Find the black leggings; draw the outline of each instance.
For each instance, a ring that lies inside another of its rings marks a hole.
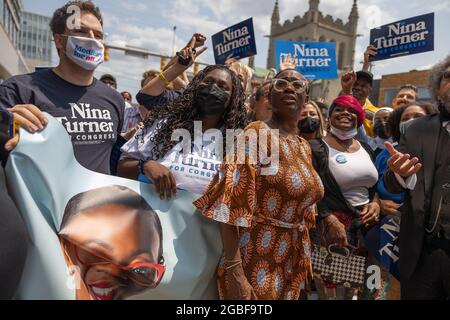
[[[21,278],[26,258],[28,237],[25,225],[16,207],[8,195],[5,184],[4,170],[0,167],[0,300],[12,299],[15,294]]]

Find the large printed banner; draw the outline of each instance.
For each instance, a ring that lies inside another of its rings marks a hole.
[[[222,252],[222,245],[218,225],[200,215],[191,202],[199,196],[179,190],[176,197],[169,201],[159,199],[151,185],[88,171],[75,160],[70,138],[60,123],[49,115],[49,124],[42,132],[32,135],[21,129],[19,145],[10,155],[6,169],[8,190],[26,222],[31,241],[26,264],[17,299],[92,299],[101,300],[124,299],[217,299],[215,272]]]
[[[256,45],[256,41],[254,33],[253,18],[248,19],[230,27],[212,36],[212,40],[214,51],[215,60],[216,64],[224,64],[227,58],[231,55],[235,58],[240,59],[252,56],[257,54]]]
[[[393,58],[402,56],[415,54],[434,50],[434,13],[427,14],[395,22],[370,30],[370,44],[377,48],[377,54],[369,60],[375,61]]]
[[[294,42],[282,40],[276,40],[275,45],[276,68],[280,71],[280,62],[289,54],[294,58],[296,66],[296,70],[300,72],[304,77],[310,80],[319,79],[338,79],[336,56],[336,44],[333,42]]]

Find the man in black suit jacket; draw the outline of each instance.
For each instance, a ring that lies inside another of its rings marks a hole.
[[[392,156],[388,162],[389,168],[384,177],[385,183],[389,191],[397,193],[409,188],[402,210],[400,237],[400,267],[402,291],[402,299],[450,299],[450,293],[450,55],[446,60],[434,67],[430,77],[430,90],[438,102],[440,113],[415,120],[409,127],[401,139],[398,149],[396,151],[389,142],[385,144]]]

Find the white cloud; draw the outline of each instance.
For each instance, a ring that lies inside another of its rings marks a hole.
[[[219,22],[211,20],[206,17],[202,17],[198,16],[194,17],[188,14],[187,15],[181,14],[177,14],[169,16],[171,18],[175,25],[180,25],[182,28],[191,30],[191,33],[200,32],[206,36],[210,36],[219,31],[227,27],[223,24]]]
[[[143,48],[160,53],[170,55],[172,52],[173,29],[169,27],[160,27],[156,28],[150,27],[141,27],[137,25],[125,22],[116,16],[112,15],[109,15],[110,23],[112,29],[116,28],[121,32],[111,32],[107,38],[107,42],[115,45],[119,45],[123,46],[128,45]],[[183,46],[187,40],[183,40],[178,37],[175,37],[175,45],[177,49]]]
[[[270,30],[270,19],[275,1],[235,0],[174,0],[162,14],[167,24],[177,25],[177,48],[185,43],[188,37],[194,32],[201,32],[207,36],[209,45],[211,35],[231,25],[249,17],[253,17],[258,48],[257,65],[264,67],[267,57],[268,40],[262,36],[269,34]],[[360,69],[363,58],[363,53],[369,42],[369,34],[370,28],[401,19],[402,8],[397,6],[393,7],[391,2],[387,0],[359,0],[358,5],[359,20],[358,29],[359,35],[355,50],[355,69]],[[166,53],[170,50],[172,41],[172,30],[166,27],[158,28],[140,27],[131,23],[122,25],[120,34],[115,34],[111,39],[118,43],[144,47],[156,51]],[[334,19],[339,18],[346,24],[353,4],[353,0],[328,0],[321,2],[319,8],[324,15],[331,14]],[[310,6],[306,0],[279,0],[281,24],[286,20],[291,20],[298,15],[303,16]],[[377,62],[373,70],[376,75],[393,67],[401,59],[394,62],[390,60]],[[210,48],[199,60],[214,63],[213,52]],[[385,10],[387,6],[393,10]],[[442,4],[439,8],[446,8]]]
[[[121,5],[125,10],[133,12],[139,12],[141,13],[147,11],[149,8],[147,4],[140,2],[136,3],[134,2],[132,3],[128,1],[127,2],[123,1],[122,3],[121,1]]]
[[[275,2],[269,1],[241,0],[217,0],[213,1],[207,0],[195,0],[199,5],[210,10],[213,14],[216,19],[232,18],[243,14],[244,15],[252,16],[265,15],[269,12],[271,13]]]
[[[435,4],[430,7],[430,11],[441,12],[446,12],[450,13],[450,3],[448,0],[446,1],[445,1],[438,3]]]
[[[114,1],[108,0],[94,0],[102,10],[105,22],[105,31],[109,33],[107,41],[122,45],[127,44],[146,48],[153,51],[170,54],[172,50],[173,25],[177,25],[176,48],[182,47],[194,32],[204,33],[208,38],[208,45],[211,45],[210,36],[231,25],[253,16],[258,53],[256,57],[256,66],[265,67],[267,59],[268,39],[263,37],[270,32],[271,17],[275,0],[169,0],[162,2],[143,0]],[[450,44],[447,40],[450,27],[448,16],[450,9],[450,0],[432,0],[423,1],[415,0],[358,0],[359,18],[358,33],[363,36],[358,37],[355,52],[355,68],[360,68],[364,50],[369,42],[369,31],[371,27],[434,11],[436,15],[435,48],[434,52],[376,62],[373,70],[376,76],[384,74],[409,71],[419,66],[428,67],[444,57],[450,50]],[[124,79],[123,84],[136,83],[136,91],[142,72],[151,67],[159,67],[159,59],[153,58],[146,60],[126,56],[121,52],[112,52],[112,58],[110,62],[103,65],[100,70],[108,70]],[[334,19],[339,18],[346,24],[354,0],[321,0],[319,8],[324,15],[330,14]],[[307,0],[279,0],[281,21],[291,20],[298,15],[303,16],[310,4]],[[23,0],[25,9],[51,15],[56,5],[49,5],[42,1]],[[205,62],[214,63],[213,52],[211,48],[199,59]],[[53,0],[62,5],[66,0]]]

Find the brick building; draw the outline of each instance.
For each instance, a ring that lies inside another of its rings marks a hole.
[[[400,86],[406,84],[410,84],[414,85],[418,88],[419,100],[424,101],[431,101],[430,95],[428,91],[428,81],[430,70],[424,70],[420,71],[416,70],[411,70],[413,71],[402,73],[386,75],[383,75],[379,83],[378,106],[390,106],[392,100],[395,96]]]

